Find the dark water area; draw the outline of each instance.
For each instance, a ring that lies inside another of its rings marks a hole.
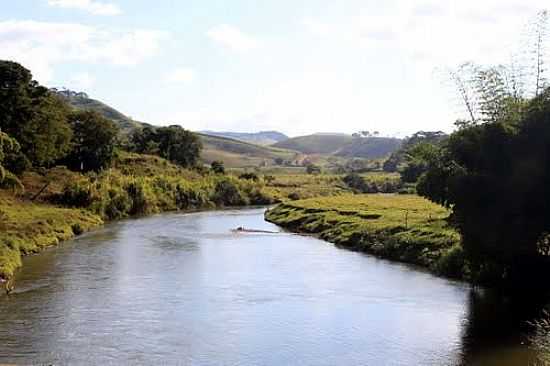
[[[184,214],[169,214],[114,223],[37,256],[25,258],[24,269],[16,276],[17,288],[13,296],[0,296],[0,363],[31,364],[101,364],[106,365],[137,364],[231,365],[535,365],[539,353],[527,343],[525,321],[540,315],[540,308],[525,305],[526,301],[506,299],[491,292],[472,288],[466,284],[436,277],[412,267],[381,260],[359,253],[343,250],[318,239],[284,233],[272,234],[231,232],[236,226],[276,232],[279,228],[263,220],[263,209]]]

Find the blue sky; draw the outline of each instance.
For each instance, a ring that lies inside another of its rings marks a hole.
[[[292,135],[320,132],[353,132],[359,130],[377,130],[389,135],[406,135],[419,130],[451,130],[455,119],[464,115],[454,93],[445,81],[443,70],[466,61],[495,64],[508,62],[512,52],[517,50],[525,24],[546,5],[540,0],[465,0],[461,1],[429,0],[340,0],[156,0],[0,0],[3,4],[0,14],[0,58],[19,61],[32,70],[37,80],[46,85],[85,91],[92,97],[106,102],[136,119],[161,125],[178,124],[193,130],[254,131],[276,129]]]

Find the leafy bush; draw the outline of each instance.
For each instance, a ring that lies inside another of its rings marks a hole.
[[[250,180],[257,182],[259,179],[258,175],[254,173],[248,172],[246,173],[242,173],[244,174],[239,175],[239,179]]]
[[[365,193],[369,191],[369,187],[363,178],[359,174],[355,173],[353,173],[346,175],[343,179],[344,183],[349,187],[356,191],[360,192]]]
[[[248,203],[245,197],[241,193],[236,185],[232,182],[228,180],[222,180],[216,184],[214,193],[212,199],[212,201],[220,205],[227,206],[236,206],[245,205]]]
[[[225,174],[225,169],[224,165],[222,161],[213,161],[211,164],[211,170],[216,174]]]

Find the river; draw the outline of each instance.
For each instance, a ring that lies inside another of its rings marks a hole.
[[[0,296],[0,363],[80,364],[286,365],[523,365],[534,359],[536,353],[525,344],[521,327],[527,310],[522,309],[520,317],[514,303],[462,283],[439,278],[412,267],[341,249],[317,239],[285,233],[272,234],[236,233],[230,230],[239,226],[278,232],[278,227],[263,221],[263,208],[185,214],[168,214],[114,223],[38,255],[25,258],[24,268],[16,278],[17,288],[13,296]]]

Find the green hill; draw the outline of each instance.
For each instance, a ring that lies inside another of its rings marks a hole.
[[[206,163],[210,163],[215,160],[223,161],[227,167],[234,167],[232,168],[267,165],[274,165],[274,161],[279,158],[286,161],[290,160],[294,160],[299,153],[284,149],[267,146],[262,146],[253,144],[224,137],[212,136],[200,133],[204,148],[202,154],[202,158]]]
[[[296,137],[277,143],[271,146],[299,151],[306,154],[333,154],[343,147],[353,142],[353,138],[351,135],[341,134],[319,134]]]
[[[338,156],[348,158],[356,158],[377,159],[385,157],[389,155],[398,149],[402,142],[401,139],[381,137],[356,137],[344,134],[315,134],[311,135],[303,136],[293,138],[277,143],[271,146],[298,151],[307,154],[321,154]]]
[[[288,139],[288,136],[280,132],[276,131],[262,131],[253,133],[233,132],[202,131],[200,133],[207,135],[214,136],[231,138],[232,139],[251,143],[259,145],[271,145]]]
[[[275,159],[282,159],[286,161],[295,160],[298,152],[283,149],[269,146],[262,146],[225,137],[213,136],[199,133],[203,143],[202,160],[208,164],[215,160],[223,161],[226,167],[233,168],[252,167],[266,165],[274,165]],[[139,129],[146,126],[153,127],[152,125],[134,120],[108,105],[100,101],[91,98],[85,93],[63,90],[52,89],[52,91],[69,103],[72,107],[82,110],[91,110],[96,111],[115,122],[119,126],[122,135],[126,136],[132,133],[135,129]]]
[[[50,89],[53,92],[63,99],[76,109],[83,110],[90,110],[98,112],[107,118],[115,122],[119,127],[122,134],[127,135],[137,128],[142,128],[146,126],[151,126],[151,125],[143,122],[135,121],[122,113],[98,100],[92,99],[85,93],[81,92],[76,92],[69,90],[64,90]]]

